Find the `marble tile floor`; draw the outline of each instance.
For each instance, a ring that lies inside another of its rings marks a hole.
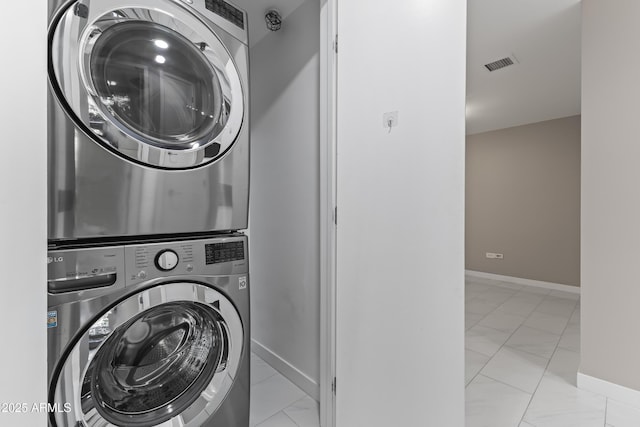
[[[640,409],[576,388],[576,377],[580,356],[580,302],[577,294],[549,290],[486,279],[466,277],[466,372],[466,427],[640,427]],[[252,353],[251,427],[319,427],[319,408],[315,401],[256,355]]]
[[[251,398],[250,427],[320,427],[318,403],[256,355],[251,353]]]
[[[466,427],[640,427],[640,408],[634,408],[599,395],[575,388],[580,356],[580,303],[578,294],[550,290],[504,282],[466,276],[466,315],[465,319],[466,337]]]

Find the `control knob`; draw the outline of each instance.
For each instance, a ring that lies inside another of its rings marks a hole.
[[[159,270],[164,271],[170,271],[174,269],[177,265],[179,260],[177,253],[172,250],[163,250],[156,255],[155,262],[156,266]]]

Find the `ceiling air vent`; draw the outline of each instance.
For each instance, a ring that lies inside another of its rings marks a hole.
[[[517,58],[516,60],[514,56],[509,56],[498,60],[484,65],[485,68],[492,72],[518,63]]]

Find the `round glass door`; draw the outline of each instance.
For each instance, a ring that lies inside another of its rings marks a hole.
[[[95,408],[104,419],[115,425],[156,425],[168,420],[191,405],[208,385],[216,371],[225,367],[229,344],[224,322],[216,311],[202,304],[193,302],[163,304],[140,314],[116,329],[102,345],[93,358],[85,375],[81,392],[85,400],[90,396],[93,401],[100,402]]]
[[[131,21],[114,25],[106,29],[97,39],[90,56],[90,76],[92,84],[96,89],[99,108],[137,137],[146,139],[166,148],[179,148],[200,140],[213,132],[218,133],[225,126],[228,116],[221,114],[223,110],[221,87],[217,74],[196,46],[177,33],[155,23]]]
[[[233,304],[224,295],[200,283],[180,282],[159,285],[133,295],[112,307],[86,328],[72,346],[53,385],[52,404],[72,405],[71,411],[55,413],[56,425],[126,426],[149,427],[165,423],[193,427],[200,425],[216,412],[233,386],[243,356],[244,332],[241,319]]]
[[[227,49],[213,31],[186,7],[167,0],[133,0],[124,7],[117,8],[114,1],[79,0],[71,3],[52,25],[51,37],[51,81],[58,96],[76,123],[95,140],[120,155],[146,165],[165,168],[190,168],[200,166],[221,158],[232,146],[243,125],[245,112],[243,92],[239,74]]]

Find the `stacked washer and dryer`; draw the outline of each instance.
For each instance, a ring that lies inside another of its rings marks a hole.
[[[49,0],[49,78],[48,345],[49,401],[57,410],[49,415],[50,426],[186,426],[245,427],[249,426],[249,298],[247,229],[249,189],[248,54],[247,14],[224,0]]]

